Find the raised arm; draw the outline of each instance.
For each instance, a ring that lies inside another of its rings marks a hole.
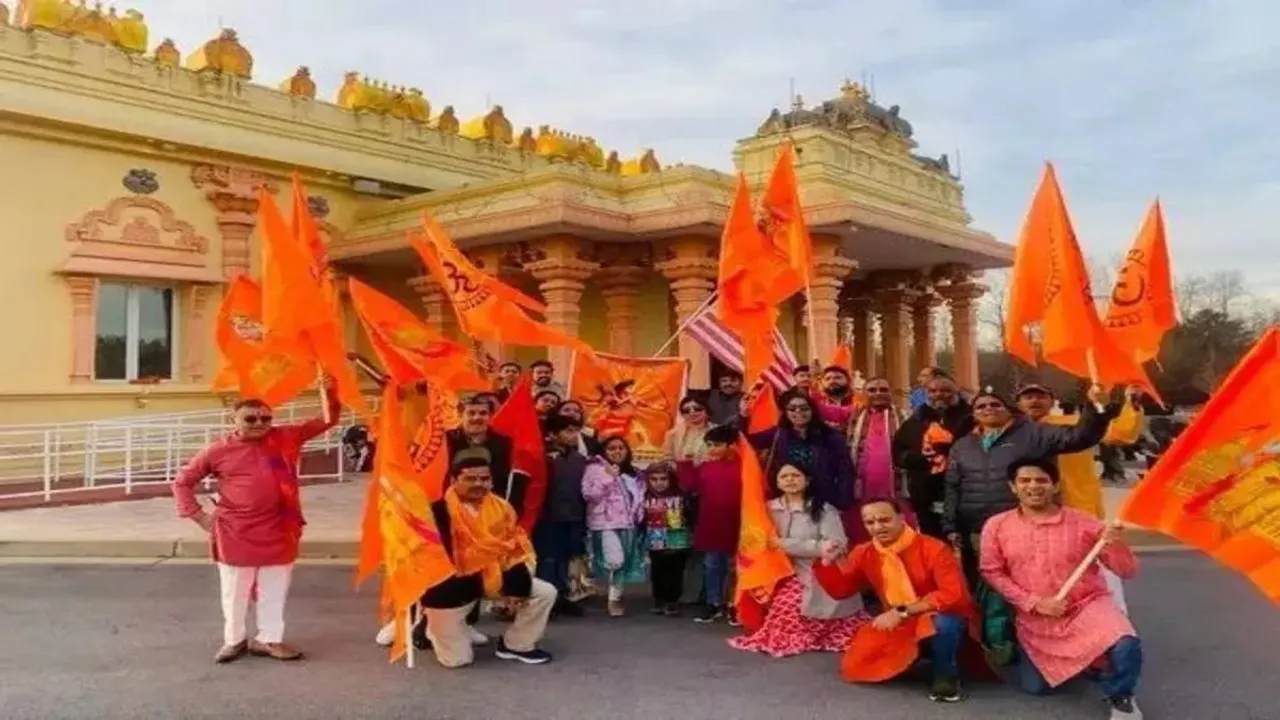
[[[1072,426],[1056,426],[1045,423],[1029,423],[1027,428],[1030,438],[1028,454],[1033,457],[1047,457],[1083,451],[1099,444],[1106,433],[1113,415],[1112,411],[1106,408],[1099,410],[1090,402],[1086,402],[1076,424]]]
[[[318,417],[311,418],[301,423],[280,428],[294,435],[299,446],[303,445],[312,439],[326,432],[337,424],[340,418],[342,406],[336,392],[331,382],[323,396],[327,401],[327,412]]]
[[[1022,612],[1031,613],[1040,599],[1014,581],[1009,572],[1007,560],[1002,551],[998,535],[1000,523],[988,521],[982,531],[979,550],[979,571],[988,584],[1011,604]]]

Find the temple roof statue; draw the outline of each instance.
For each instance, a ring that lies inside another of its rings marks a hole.
[[[247,49],[240,43],[236,31],[228,28],[221,31],[219,36],[207,42],[187,59],[186,65],[188,69],[198,72],[211,71],[251,80],[254,59]]]

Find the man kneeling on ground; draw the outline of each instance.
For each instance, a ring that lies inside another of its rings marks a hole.
[[[425,622],[414,629],[414,635],[425,634],[440,665],[452,668],[470,665],[474,659],[472,636],[465,620],[481,598],[506,600],[516,608],[514,622],[497,644],[495,656],[528,664],[549,663],[552,655],[538,648],[557,594],[553,585],[532,577],[531,568],[535,562],[535,553],[510,504],[492,493],[493,479],[487,451],[482,448],[471,448],[456,453],[451,467],[452,481],[443,499],[432,504],[432,511],[444,548],[456,567],[457,575],[428,590],[421,599]]]
[[[953,549],[943,541],[918,533],[907,525],[895,500],[881,499],[864,501],[860,517],[872,539],[855,547],[846,557],[837,543],[825,543],[820,561],[813,566],[814,577],[832,598],[839,600],[853,596],[870,585],[886,610],[859,628],[842,662],[843,677],[850,682],[870,683],[887,681],[907,671],[923,655],[932,658],[932,683],[930,699],[936,702],[957,702],[964,699],[959,682],[961,647],[978,622],[975,608]]]

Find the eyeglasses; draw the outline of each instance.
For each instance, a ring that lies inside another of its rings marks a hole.
[[[272,415],[248,415],[243,417],[243,422],[247,425],[253,426],[256,425],[268,425],[272,423],[273,419]]]
[[[704,411],[703,407],[691,405],[685,407],[681,409],[681,413],[685,415],[693,414]]]
[[[1003,403],[993,402],[991,403],[980,403],[973,406],[974,410],[990,410],[1003,409],[1006,407]]]

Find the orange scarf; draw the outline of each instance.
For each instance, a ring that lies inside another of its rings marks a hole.
[[[496,597],[500,594],[503,572],[517,565],[534,561],[534,551],[526,534],[519,526],[516,514],[509,504],[493,494],[487,494],[478,507],[464,502],[458,496],[455,489],[451,487],[444,493],[451,524],[451,536],[453,544],[453,560],[459,576],[466,576],[481,573],[485,596]]]
[[[909,526],[905,526],[902,535],[891,545],[885,546],[873,539],[873,544],[880,557],[881,572],[884,583],[884,601],[891,607],[910,605],[919,600],[901,555],[917,538],[916,532]]]

